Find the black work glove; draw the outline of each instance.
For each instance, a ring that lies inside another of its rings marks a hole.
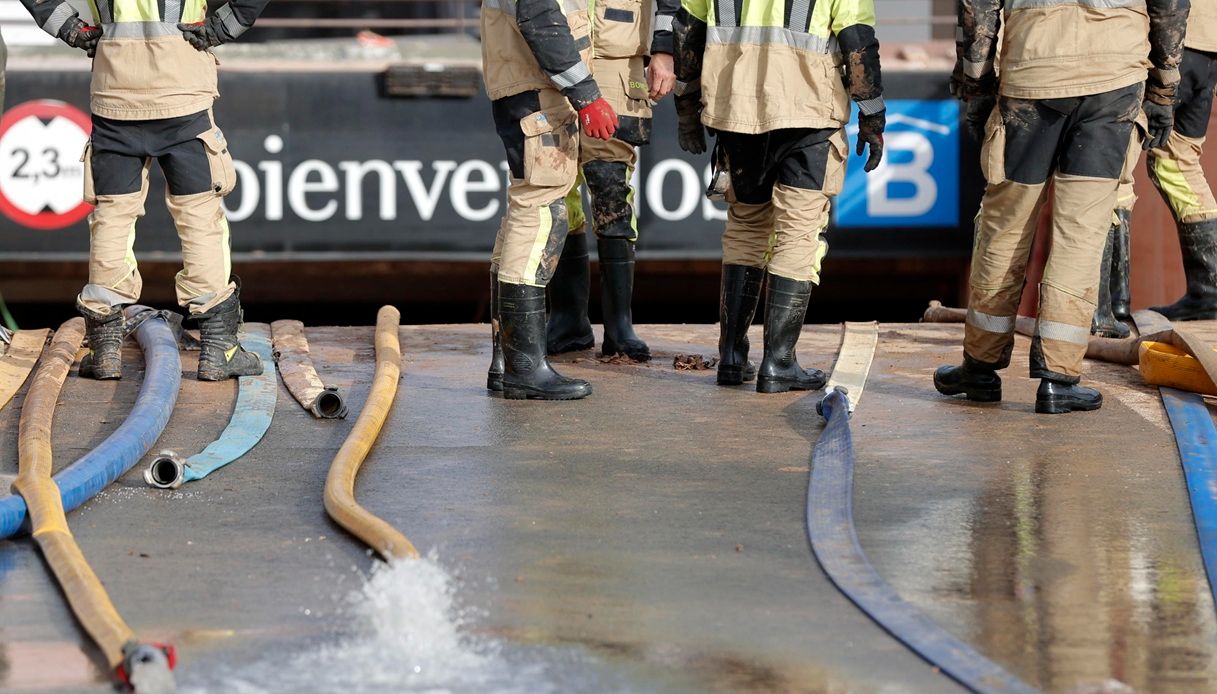
[[[705,129],[701,122],[701,114],[700,93],[677,96],[675,101],[678,118],[678,142],[681,149],[691,154],[700,154],[706,151]]]
[[[183,32],[183,36],[196,50],[205,51],[211,48],[233,40],[223,26],[222,21],[213,14],[202,22],[189,24],[178,24],[177,28]]]
[[[869,145],[869,157],[864,168],[865,172],[870,172],[879,166],[882,159],[884,148],[884,140],[883,135],[886,124],[886,110],[871,115],[859,114],[859,133],[856,148],[856,154],[860,156],[864,154],[864,148]]]
[[[1143,144],[1143,149],[1146,150],[1165,147],[1168,139],[1174,127],[1174,105],[1164,105],[1148,99],[1143,102],[1143,109],[1148,122],[1148,134]]]
[[[97,45],[102,35],[102,31],[100,27],[88,25],[78,17],[74,17],[65,22],[57,36],[68,45],[85,51],[90,58],[95,56]]]
[[[974,96],[965,103],[964,126],[969,136],[978,141],[984,141],[987,122],[996,106],[997,98],[995,94]]]

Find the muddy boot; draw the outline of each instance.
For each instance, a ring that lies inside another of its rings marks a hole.
[[[586,233],[567,235],[558,265],[547,287],[550,301],[550,310],[547,326],[547,352],[552,355],[593,348],[595,341],[588,315],[588,307],[590,287],[590,265]]]
[[[1037,392],[1035,409],[1036,413],[1049,414],[1057,414],[1075,411],[1090,411],[1097,410],[1102,406],[1103,398],[1100,392],[1094,389],[1071,383],[1044,378]]]
[[[258,355],[249,352],[240,346],[238,336],[243,314],[240,306],[238,290],[218,305],[204,313],[193,315],[189,318],[198,322],[201,346],[197,374],[199,381],[219,381],[240,376],[255,376],[263,373],[263,364]]]
[[[738,265],[723,265],[720,295],[720,325],[719,362],[717,370],[717,384],[732,386],[756,379],[757,367],[748,360],[750,345],[747,332],[754,318],[764,274],[764,269]]]
[[[1217,319],[1217,220],[1207,220],[1202,222],[1179,224],[1178,229],[1185,275],[1187,283],[1187,293],[1172,305],[1151,308],[1173,321],[1184,321]]]
[[[78,302],[77,310],[85,319],[87,340],[89,351],[81,361],[79,372],[81,376],[101,380],[120,380],[122,371],[121,356],[122,344],[125,337],[125,320],[122,306],[112,307],[110,314],[101,314],[93,311]]]
[[[1111,290],[1113,270],[1113,247],[1117,240],[1117,227],[1113,225],[1108,234],[1101,262],[1096,309],[1092,318],[1091,333],[1102,337],[1122,339],[1130,335],[1129,328],[1118,321],[1112,311]]]
[[[636,361],[650,361],[651,355],[648,345],[637,336],[632,325],[632,302],[635,262],[635,247],[632,241],[622,238],[600,238],[598,242],[604,333],[601,353],[605,356],[623,354]]]
[[[764,355],[757,376],[757,393],[778,393],[793,390],[819,390],[827,382],[824,373],[817,369],[805,369],[800,366],[796,353],[796,347],[804,321],[812,286],[811,281],[799,281],[771,275],[769,279],[768,295],[764,326]]]
[[[963,363],[958,366],[942,366],[934,374],[934,384],[939,393],[946,395],[964,394],[968,400],[979,402],[999,402],[1002,398],[1001,380],[995,370],[976,361],[965,355]]]
[[[501,334],[498,314],[499,303],[498,272],[491,272],[491,297],[490,301],[492,340],[492,360],[487,373],[487,390],[500,393],[503,389],[504,359],[501,344]]]
[[[499,283],[499,313],[500,337],[504,358],[503,394],[506,399],[579,400],[591,394],[591,385],[586,381],[564,377],[552,368],[547,359],[545,347],[545,289],[526,285]]]
[[[1111,310],[1115,318],[1122,321],[1131,319],[1130,264],[1130,238],[1132,210],[1125,208],[1116,209],[1116,215],[1119,221],[1111,229],[1116,233],[1112,248],[1112,258],[1110,282]]]

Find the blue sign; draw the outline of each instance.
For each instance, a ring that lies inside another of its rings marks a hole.
[[[885,227],[957,227],[959,223],[959,193],[960,111],[958,102],[953,100],[894,100],[887,102],[887,123],[884,160],[876,170],[868,174],[863,169],[865,158],[854,155],[858,132],[856,120],[847,127],[851,149],[844,190],[834,203],[836,226],[866,228]]]

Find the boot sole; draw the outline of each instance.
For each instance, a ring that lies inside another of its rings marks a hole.
[[[103,373],[99,374],[95,372],[79,374],[83,377],[93,380],[105,381],[112,380],[121,380],[121,371],[117,373]]]
[[[494,392],[502,392],[504,388],[503,383],[503,377],[501,373],[496,375],[488,375],[486,386],[487,390]]]
[[[515,387],[504,384],[502,392],[505,399],[512,400],[535,400],[566,401],[584,399],[593,392],[590,386],[581,392],[560,395],[544,391],[540,391],[528,388]]]
[[[964,394],[967,400],[975,402],[1000,402],[1002,399],[1002,391],[1000,387],[995,389],[953,388],[944,387],[935,381],[935,386],[939,393],[949,396]]]
[[[246,376],[262,376],[265,370],[261,370],[257,372],[243,373],[235,373],[219,372],[221,373],[201,372],[197,372],[197,380],[207,382],[218,382]]]
[[[1102,405],[1101,401],[1097,403],[1082,403],[1076,400],[1071,399],[1065,400],[1041,400],[1037,399],[1035,407],[1035,412],[1039,414],[1062,414],[1077,411],[1094,411],[1100,409]]]
[[[738,386],[755,380],[757,376],[755,371],[748,373],[741,368],[733,367],[728,367],[724,368],[720,367],[717,373],[717,384],[724,386]]]
[[[1092,330],[1092,334],[1099,337],[1115,339],[1124,339],[1131,336],[1131,331],[1127,330],[1121,333],[1114,330],[1102,329]]]
[[[548,355],[554,355],[591,349],[595,346],[595,340],[594,335],[590,336],[560,341],[547,344],[547,351]]]
[[[821,382],[817,385],[804,385],[795,381],[769,380],[757,380],[757,393],[769,394],[780,393],[792,391],[807,391],[812,392],[822,390],[826,384],[826,381]]]

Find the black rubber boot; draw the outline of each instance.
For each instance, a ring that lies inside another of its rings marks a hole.
[[[1184,270],[1187,282],[1187,294],[1171,305],[1151,308],[1173,321],[1209,320],[1217,318],[1217,219],[1178,225]]]
[[[950,396],[964,394],[968,400],[979,402],[999,402],[1002,398],[1001,380],[995,370],[976,361],[965,355],[963,363],[958,366],[949,365],[941,367],[935,372],[933,381],[936,388],[940,393]]]
[[[1097,410],[1102,406],[1103,398],[1099,391],[1073,383],[1065,382],[1044,378],[1037,392],[1035,411],[1042,414],[1058,414],[1076,411],[1090,411]]]
[[[801,281],[770,275],[766,311],[764,322],[764,356],[757,374],[757,392],[762,393],[778,393],[793,390],[813,391],[822,388],[826,382],[825,374],[817,369],[805,369],[800,366],[796,353],[796,346],[802,329],[813,284],[809,281]]]
[[[550,355],[589,349],[594,346],[595,340],[588,314],[590,286],[590,264],[586,232],[567,236],[557,267],[548,285],[550,309],[547,325],[547,350]]]
[[[494,392],[499,392],[503,390],[504,360],[501,344],[501,334],[499,320],[499,297],[498,276],[497,272],[491,272],[491,294],[490,303],[492,338],[492,360],[487,375],[487,390]]]
[[[239,288],[231,296],[205,313],[190,316],[190,319],[198,322],[201,346],[197,374],[199,381],[219,381],[240,376],[255,376],[263,373],[263,365],[259,356],[247,351],[239,344],[238,333],[243,314],[240,305]]]
[[[1132,210],[1125,208],[1118,208],[1115,213],[1119,221],[1112,228],[1115,233],[1111,268],[1110,289],[1112,314],[1119,320],[1131,320],[1130,263],[1130,239]]]
[[[591,394],[592,386],[584,380],[567,378],[555,371],[548,362],[545,347],[545,288],[499,282],[499,322],[505,369],[503,380],[503,394],[506,399],[579,400]]]
[[[116,380],[121,378],[122,373],[121,354],[126,328],[122,306],[112,307],[110,314],[102,314],[92,311],[78,302],[77,310],[85,319],[87,340],[89,351],[82,360],[79,371],[81,376],[98,380]]]
[[[630,307],[634,300],[634,242],[627,239],[596,239],[596,247],[600,253],[600,311],[604,313],[605,337],[600,346],[602,356],[611,357],[615,354],[623,354],[636,362],[651,362],[651,349],[634,331],[633,311]]]
[[[599,238],[598,243],[599,263],[602,294],[602,308],[604,328],[604,338],[602,344],[602,355],[607,356],[623,354],[636,361],[650,361],[651,353],[647,344],[636,335],[632,323],[632,303],[635,261],[635,247],[632,241],[622,238]]]
[[[1111,291],[1113,270],[1113,248],[1117,240],[1118,228],[1113,225],[1109,230],[1101,262],[1096,309],[1092,318],[1091,333],[1102,337],[1122,339],[1130,335],[1130,329],[1118,321],[1113,313]]]
[[[748,360],[750,346],[748,332],[754,318],[765,273],[764,269],[738,265],[723,265],[720,289],[720,324],[719,363],[717,369],[717,384],[728,386],[735,386],[755,379],[757,374],[756,366]]]

